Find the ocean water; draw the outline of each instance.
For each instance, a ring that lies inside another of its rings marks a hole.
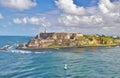
[[[23,43],[28,41],[33,37],[29,37],[5,36],[0,36],[0,47],[1,47],[8,44],[14,47],[7,51],[8,52],[0,51],[0,78],[120,78],[120,47],[98,47],[80,48],[60,49],[55,49],[37,50],[28,50],[30,51],[24,50],[15,50],[16,44]],[[67,70],[64,70],[64,65],[67,64]]]

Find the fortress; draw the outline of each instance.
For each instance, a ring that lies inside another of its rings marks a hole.
[[[65,46],[65,44],[68,44],[66,46],[76,46],[76,44],[74,43],[70,44],[70,42],[72,42],[76,39],[78,38],[76,37],[82,37],[83,35],[84,34],[76,33],[41,33],[39,34],[34,38],[26,44],[23,44],[19,45],[19,48],[24,48],[22,49],[29,48],[42,48],[52,46],[57,46],[55,45],[60,46]]]
[[[114,39],[109,37],[104,37],[92,35],[84,35],[80,33],[53,33],[55,32],[51,33],[47,33],[46,32],[42,33],[38,34],[38,35],[28,42],[23,44],[21,44],[16,48],[21,49],[36,49],[51,48],[59,48],[70,47],[74,47],[87,46],[85,45],[89,46],[93,46],[104,45],[110,44],[108,45],[114,44]]]

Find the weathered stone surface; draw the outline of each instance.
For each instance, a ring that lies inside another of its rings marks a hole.
[[[113,44],[114,42],[114,40],[112,38],[99,36],[88,35],[84,35],[79,33],[41,33],[39,34],[34,38],[27,43],[26,44],[22,44],[18,46],[18,49],[35,49],[46,48],[53,47],[51,48],[58,47],[74,47],[78,46],[77,47],[85,45],[91,45],[106,44]]]

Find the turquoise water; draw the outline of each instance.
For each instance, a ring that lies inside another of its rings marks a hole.
[[[41,50],[28,51],[18,50],[13,50],[14,48],[11,50],[7,52],[0,51],[0,78],[120,78],[120,47],[92,47],[90,48],[79,48],[63,49],[59,49]],[[12,45],[13,45],[24,42],[28,41],[32,38],[30,37],[10,37],[6,36],[8,37],[3,36],[5,37],[0,37],[0,47],[1,47],[7,44]],[[64,64],[66,64],[68,65],[68,69],[66,70],[64,70]]]

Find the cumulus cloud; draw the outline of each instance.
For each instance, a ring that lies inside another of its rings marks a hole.
[[[4,18],[3,17],[3,16],[0,12],[0,19]]]
[[[35,1],[31,0],[1,0],[1,4],[6,7],[16,9],[22,11],[27,9],[31,9],[29,8],[36,6],[37,4]]]
[[[19,24],[30,24],[42,26],[50,26],[51,24],[47,21],[45,17],[25,17],[23,18],[14,18],[13,21],[14,23]]]
[[[75,0],[58,0],[54,3],[56,3],[57,7],[61,9],[61,10],[65,13],[61,15],[58,19],[59,23],[61,23],[66,26],[75,26],[80,28],[84,26],[85,28],[85,26],[89,28],[86,29],[93,28],[95,28],[107,30],[107,29],[112,30],[114,27],[114,29],[120,26],[120,1],[116,0],[118,1],[111,2],[110,0],[99,0],[98,5],[99,6],[93,6],[85,8],[83,6],[79,6],[75,5],[73,1]]]
[[[98,33],[108,33],[108,35],[111,31],[111,33],[118,32],[120,31],[120,29],[118,29],[120,26],[120,0],[116,0],[112,2],[109,0],[99,0],[98,5],[94,6],[94,5],[89,7],[79,6],[78,7],[75,3],[74,5],[74,0],[56,0],[55,3],[59,9],[63,11],[62,14],[60,11],[59,14],[51,14],[43,15],[43,17],[42,17],[38,15],[38,17],[36,16],[31,17],[17,18],[13,19],[13,22],[17,24],[30,24],[44,26],[53,26],[58,27],[58,29],[63,30],[59,28],[62,28],[63,28],[65,32],[69,31],[76,32],[84,32],[91,33],[89,32]],[[51,27],[53,28],[55,27]]]
[[[102,13],[107,14],[111,16],[120,16],[120,7],[119,9],[120,5],[120,1],[115,2],[113,3],[109,1],[111,0],[100,0],[99,4],[99,8]]]
[[[86,14],[86,11],[84,7],[80,7],[74,4],[73,1],[74,0],[57,0],[59,1],[55,1],[55,2],[58,7],[59,8],[63,10],[64,12],[77,15],[82,15]]]
[[[96,25],[101,24],[102,24],[103,20],[101,16],[96,15],[90,16],[84,16],[70,15],[64,15],[58,19],[61,24],[62,22],[67,26],[75,26],[86,25],[87,26],[91,24],[92,23],[94,25],[98,24]]]
[[[85,33],[89,33],[106,34],[119,34],[120,29],[118,29],[120,26],[120,0],[116,0],[112,2],[109,0],[99,0],[98,4],[97,6],[83,7],[84,6],[76,6],[78,5],[74,4],[74,0],[59,0],[55,1],[55,2],[58,8],[62,10],[64,13],[60,14],[62,15],[58,17],[58,21],[61,26],[63,26],[68,27],[69,31],[81,32]],[[81,7],[83,8],[83,10],[79,10],[81,9]],[[67,27],[66,30],[67,32]]]
[[[104,13],[107,13],[111,11],[109,10],[113,10],[115,6],[109,1],[111,0],[100,0],[99,5],[100,10]]]

